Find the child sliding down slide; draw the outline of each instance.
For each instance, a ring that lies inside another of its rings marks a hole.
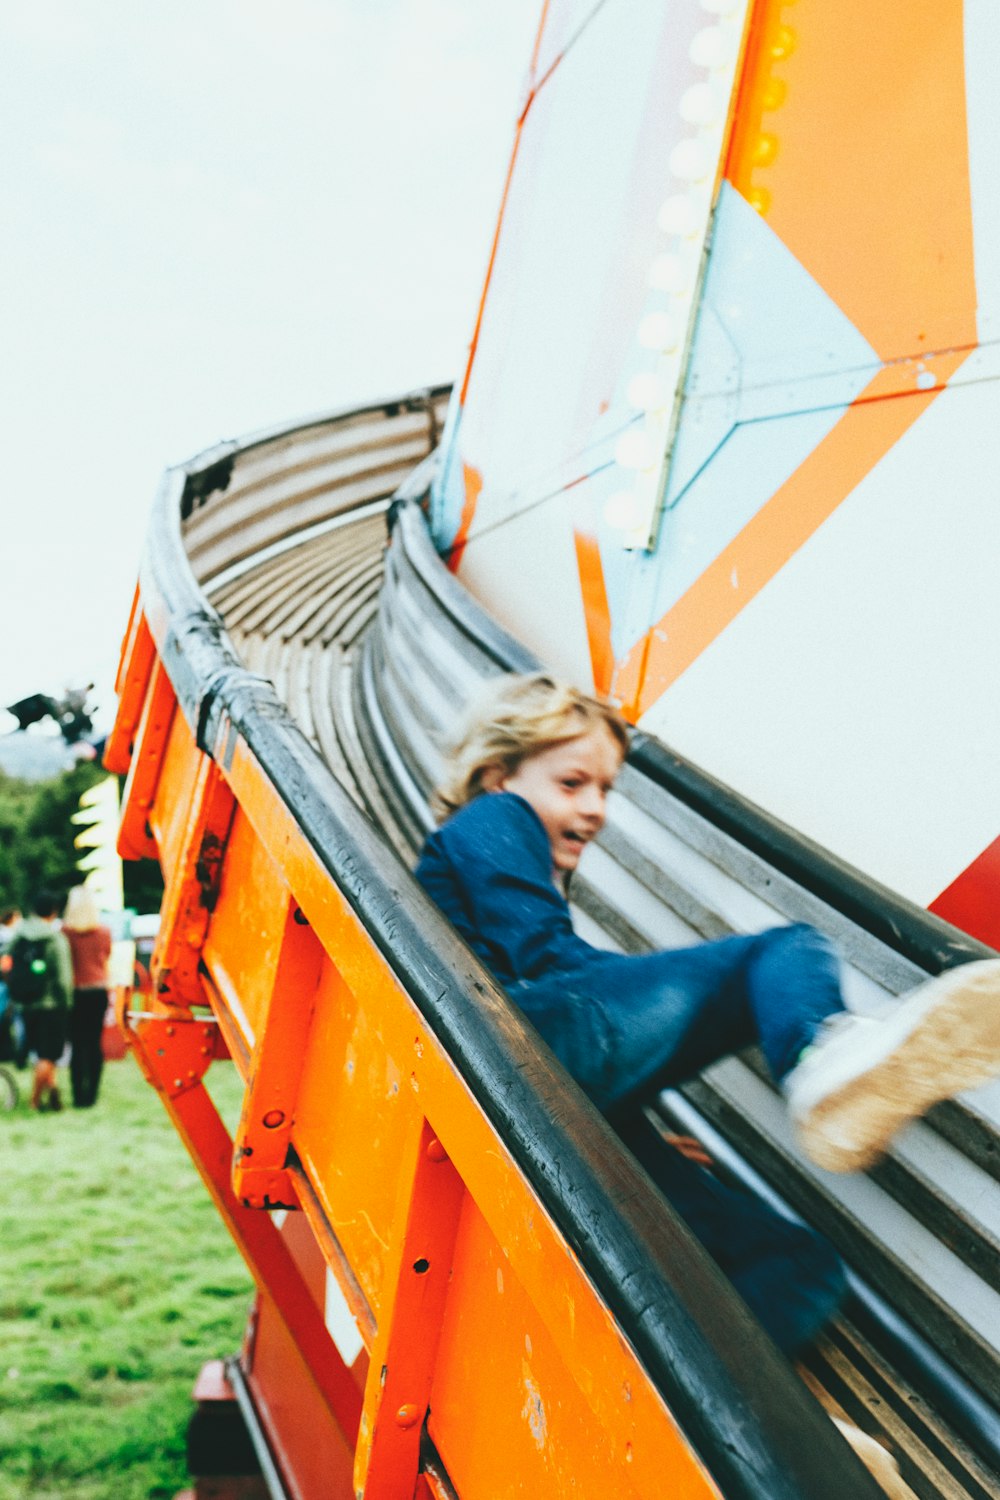
[[[1000,1071],[1000,960],[963,965],[917,988],[882,1021],[852,1016],[844,1009],[837,956],[823,934],[800,924],[642,956],[603,952],[575,935],[563,886],[605,821],[605,803],[628,747],[628,726],[613,707],[542,674],[504,678],[464,728],[437,800],[445,821],[428,839],[416,871],[419,881],[628,1145],[782,1348],[792,1352],[816,1335],[843,1295],[843,1273],[831,1248],[818,1236],[724,1185],[644,1129],[642,1106],[731,1052],[757,1041],[786,1101],[803,1150],[824,1169],[841,1172],[864,1169],[878,1158],[898,1130],[938,1101],[983,1083]]]

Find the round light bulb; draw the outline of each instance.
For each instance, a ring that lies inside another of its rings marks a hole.
[[[751,158],[754,166],[768,166],[772,164],[778,153],[778,137],[771,132],[762,132],[757,137],[753,145]]]
[[[664,382],[653,372],[643,372],[632,377],[628,384],[626,394],[627,400],[630,405],[642,411],[663,411],[669,400],[669,391]]]
[[[633,490],[620,490],[610,495],[603,508],[603,514],[606,524],[613,529],[624,531],[635,531],[642,524],[644,513],[643,501]]]
[[[771,195],[769,191],[763,188],[756,187],[751,189],[747,195],[747,200],[751,207],[759,214],[763,216],[767,214],[771,203]]]
[[[697,33],[692,40],[689,53],[692,62],[699,66],[712,70],[721,69],[730,62],[733,54],[733,39],[721,26],[710,26]]]
[[[787,94],[787,85],[784,80],[773,77],[766,82],[761,102],[764,110],[770,112],[777,110],[784,104]]]
[[[686,289],[688,278],[682,258],[676,254],[664,253],[655,258],[651,265],[648,279],[651,286],[655,289],[670,293],[677,293]]]
[[[665,312],[649,313],[640,323],[638,331],[639,342],[644,348],[667,352],[676,348],[680,340],[680,331],[677,320]]]
[[[688,194],[675,194],[668,198],[662,205],[658,215],[658,226],[664,233],[677,235],[684,238],[693,236],[702,225],[702,216],[693,198]]]
[[[632,428],[620,437],[615,448],[615,460],[623,468],[638,470],[646,470],[652,468],[657,461],[658,453],[649,434],[640,428]]]
[[[691,138],[679,142],[672,150],[669,160],[670,171],[681,180],[687,182],[703,182],[714,166],[714,155],[703,140]]]
[[[708,126],[718,123],[723,111],[723,103],[720,90],[709,82],[705,81],[693,85],[685,91],[680,100],[679,111],[682,119],[687,123],[699,126]]]

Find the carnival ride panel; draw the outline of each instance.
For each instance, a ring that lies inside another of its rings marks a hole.
[[[987,165],[1000,151],[1000,103],[986,84],[999,47],[988,8],[975,0],[873,11],[859,0],[824,7],[715,0],[707,6],[642,7],[555,8],[546,18],[465,378],[453,398],[433,508],[435,539],[469,588],[497,618],[554,667],[615,694],[635,720],[728,784],[892,888],[993,942],[1000,922],[983,895],[996,862],[1000,809],[991,748],[1000,733],[996,695],[985,695],[1000,621],[996,587],[1000,542],[993,518],[1000,223]]]

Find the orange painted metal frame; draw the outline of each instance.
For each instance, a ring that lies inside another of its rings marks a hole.
[[[167,880],[162,927],[153,959],[153,993],[146,1011],[122,1016],[132,1049],[184,1139],[261,1290],[257,1320],[243,1356],[247,1380],[288,1493],[309,1500],[342,1495],[387,1500],[444,1494],[433,1470],[443,1470],[463,1500],[513,1493],[699,1497],[719,1494],[578,1261],[471,1092],[244,741],[229,728],[223,766],[199,750],[136,610],[118,683],[122,707],[109,750],[109,765],[130,772],[122,835],[123,853],[156,849]],[[241,1120],[231,1138],[203,1081],[212,1059],[229,1053],[245,1084]],[[325,1315],[331,1288],[356,1321],[365,1351],[345,1362]]]

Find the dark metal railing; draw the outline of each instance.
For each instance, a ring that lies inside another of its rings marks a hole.
[[[420,890],[389,846],[362,814],[306,740],[266,682],[241,667],[220,620],[198,589],[184,550],[180,518],[204,468],[218,461],[218,453],[169,472],[155,504],[141,575],[141,595],[146,617],[181,707],[204,753],[221,759],[234,730],[244,739],[318,857],[437,1036],[580,1261],[688,1439],[728,1500],[875,1500],[881,1494],[703,1249],[664,1201],[650,1192],[640,1169],[515,1008]]]

